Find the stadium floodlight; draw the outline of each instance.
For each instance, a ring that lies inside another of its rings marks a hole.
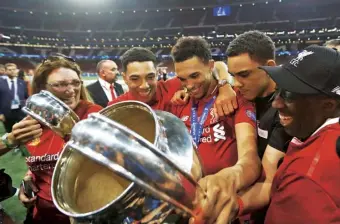
[[[205,6],[203,9],[204,10],[206,10]]]
[[[182,11],[182,9],[179,10]]]
[[[7,40],[11,39],[10,36],[7,36],[3,34],[0,34],[0,39],[9,39]]]
[[[133,9],[133,13],[136,13],[135,9],[134,11]]]
[[[17,10],[12,11],[15,12],[17,12]]]
[[[242,7],[242,4],[240,4],[240,7]]]
[[[148,10],[145,10],[145,12],[148,12]]]

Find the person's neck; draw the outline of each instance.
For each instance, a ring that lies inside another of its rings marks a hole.
[[[270,79],[267,89],[265,89],[265,90],[260,97],[266,97],[270,95],[275,92],[276,84],[272,79]]]
[[[16,77],[13,76],[6,76],[11,80],[12,80]]]

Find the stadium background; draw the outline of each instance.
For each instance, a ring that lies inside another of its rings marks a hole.
[[[225,60],[225,52],[229,42],[236,36],[245,31],[256,29],[265,32],[272,38],[276,45],[277,62],[280,64],[299,52],[303,48],[311,44],[321,44],[330,39],[340,38],[340,16],[339,12],[340,0],[198,0],[50,0],[13,0],[0,2],[0,64],[15,62],[19,68],[27,72],[52,53],[59,52],[74,58],[79,64],[83,72],[82,78],[88,83],[96,79],[95,67],[97,62],[103,59],[113,59],[120,65],[119,58],[128,48],[139,46],[150,48],[158,57],[158,66],[167,67],[169,76],[173,76],[173,64],[169,55],[172,46],[179,37],[189,35],[198,35],[207,39],[211,45],[214,59],[219,60]],[[9,174],[13,177],[15,186],[19,186],[20,181],[27,169],[23,157],[17,154],[9,153],[0,159],[0,168],[4,167]],[[8,213],[20,223],[25,217],[25,210],[16,198],[12,198],[3,204]],[[5,131],[0,127],[0,133]]]

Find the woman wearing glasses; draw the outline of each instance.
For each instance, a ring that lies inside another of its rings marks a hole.
[[[26,144],[29,155],[26,159],[29,171],[24,180],[26,188],[31,188],[34,193],[28,193],[26,189],[22,186],[20,190],[19,197],[20,201],[27,207],[33,207],[33,223],[50,223],[48,224],[56,223],[61,224],[70,223],[69,218],[59,212],[52,202],[51,191],[51,180],[54,168],[57,160],[65,143],[65,140],[48,128],[42,127],[42,132],[41,136]],[[42,90],[46,90],[52,93],[71,108],[77,114],[81,120],[86,118],[88,114],[99,111],[101,107],[88,101],[87,94],[80,78],[81,71],[79,67],[73,60],[62,55],[48,57],[37,67],[35,75],[33,79],[32,88],[33,94],[40,92]],[[40,124],[35,127],[40,130]]]

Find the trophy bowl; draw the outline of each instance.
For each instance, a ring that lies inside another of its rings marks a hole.
[[[146,104],[134,101],[128,101],[112,105],[98,113],[90,115],[88,119],[79,122],[73,129],[70,141],[65,147],[56,165],[52,181],[52,198],[57,208],[63,213],[73,218],[79,222],[106,223],[133,223],[137,221],[141,223],[161,223],[173,211],[174,207],[166,202],[154,198],[137,184],[117,174],[112,168],[117,165],[135,172],[136,176],[146,181],[155,188],[161,188],[162,191],[175,198],[184,198],[185,190],[181,184],[181,180],[189,176],[191,179],[198,180],[202,175],[202,170],[190,134],[181,120],[166,112],[154,111]],[[178,174],[168,162],[176,164],[177,168],[182,169],[182,174]],[[158,150],[160,154],[153,151]],[[84,198],[80,202],[79,198]]]

